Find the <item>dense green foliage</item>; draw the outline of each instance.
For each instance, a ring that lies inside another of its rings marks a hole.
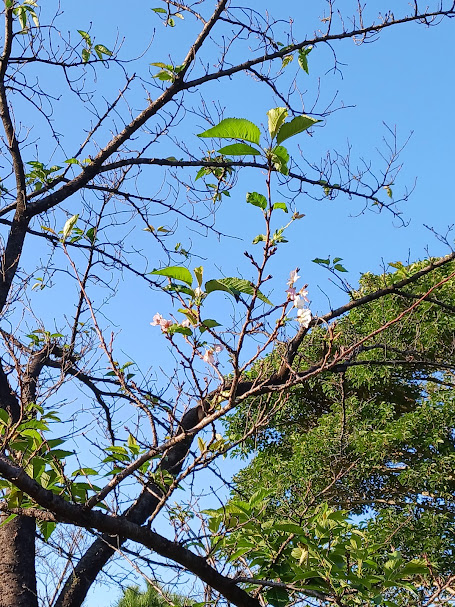
[[[233,437],[241,435],[254,416],[269,420],[242,447],[242,454],[255,457],[237,476],[237,489],[245,500],[261,486],[267,494],[268,505],[258,517],[259,525],[272,521],[292,521],[308,530],[315,518],[329,506],[337,525],[346,523],[343,511],[353,521],[364,521],[359,525],[365,538],[362,549],[374,543],[373,553],[385,555],[397,550],[404,560],[421,559],[429,565],[431,573],[418,581],[431,586],[437,576],[453,573],[454,498],[455,444],[454,440],[455,400],[452,383],[454,365],[455,297],[452,286],[449,282],[434,292],[410,313],[361,345],[351,360],[293,389],[287,397],[246,404],[230,418],[229,431]],[[437,282],[454,271],[453,264],[437,271],[438,276],[420,278],[412,290],[401,291],[353,310],[337,323],[335,339],[329,345],[329,333],[323,325],[307,335],[300,349],[302,371],[320,360],[330,347],[341,349],[363,338],[397,317]],[[406,268],[399,265],[395,273],[378,276],[367,274],[362,277],[359,290],[351,296],[357,298],[390,284],[423,267],[423,262]],[[273,368],[278,366],[282,354],[277,350],[268,359],[267,364]],[[253,548],[242,552],[244,557],[257,564]],[[405,598],[395,597],[409,605],[407,593]],[[284,567],[290,565],[283,553]],[[278,567],[276,574],[283,579]]]

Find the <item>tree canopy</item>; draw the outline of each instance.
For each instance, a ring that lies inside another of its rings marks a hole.
[[[453,601],[453,380],[455,256],[448,233],[431,228],[443,248],[419,261],[393,262],[381,272],[365,273],[354,287],[341,253],[306,250],[300,271],[303,246],[323,246],[333,225],[341,233],[338,202],[406,229],[402,206],[413,193],[400,183],[400,142],[390,126],[377,163],[332,146],[319,155],[320,140],[347,108],[334,92],[327,96],[312,63],[320,48],[330,52],[329,70],[343,72],[336,48],[348,42],[361,46],[398,27],[445,27],[455,15],[454,2],[413,3],[402,8],[354,3],[341,8],[332,0],[306,7],[290,4],[293,17],[283,17],[282,7],[235,5],[228,0],[157,1],[155,6],[93,6],[93,23],[84,26],[78,3],[3,0],[1,12],[4,24],[0,62],[1,175],[0,370],[0,607],[80,607],[101,578],[128,588],[133,576],[143,575],[150,585],[137,599],[197,606],[221,602],[244,607],[283,606],[295,603],[350,605],[423,605]],[[314,280],[309,286],[310,265],[325,272],[337,286],[320,298]],[[136,34],[122,37],[133,13]],[[323,218],[310,223],[318,205],[326,205]],[[244,465],[231,482],[232,467]]]

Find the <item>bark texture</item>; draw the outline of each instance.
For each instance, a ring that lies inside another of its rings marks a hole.
[[[31,518],[19,516],[0,527],[0,607],[38,607],[35,565],[35,521]]]

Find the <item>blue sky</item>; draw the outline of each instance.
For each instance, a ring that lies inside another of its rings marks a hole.
[[[296,74],[306,112],[319,95],[318,108],[324,108],[336,94],[335,106],[348,106],[327,116],[310,138],[306,133],[289,143],[290,154],[316,163],[330,151],[332,157],[350,148],[353,163],[371,163],[373,173],[381,171],[386,148],[383,139],[396,129],[399,146],[408,141],[399,159],[403,167],[393,188],[394,195],[416,186],[408,202],[401,206],[406,227],[385,210],[380,214],[342,196],[332,200],[315,201],[303,192],[296,202],[296,209],[306,216],[288,230],[289,243],[281,246],[271,265],[270,298],[277,303],[283,300],[288,272],[298,266],[304,283],[308,283],[313,313],[322,313],[346,300],[346,295],[331,284],[328,273],[310,261],[316,257],[341,256],[349,273],[344,276],[354,287],[362,271],[380,272],[389,262],[422,259],[429,253],[436,256],[449,252],[423,225],[427,224],[444,235],[454,220],[451,178],[453,174],[455,130],[453,115],[454,82],[453,51],[453,23],[448,21],[434,27],[403,25],[382,33],[375,43],[359,45],[349,39],[333,44],[339,69],[334,72],[334,55],[328,47],[318,46],[309,56],[310,76],[288,67],[290,76]],[[124,64],[126,72],[145,70],[145,83],[134,86],[128,103],[135,114],[146,106],[146,87],[152,80],[147,72],[150,62],[181,60],[196,30],[189,22],[178,22],[175,28],[165,28],[151,9],[156,4],[140,1],[131,4],[132,10],[123,2],[67,2],[62,3],[65,28],[77,39],[77,29],[89,31],[96,41],[111,48],[124,37],[120,56],[128,60],[145,52],[138,61]],[[227,236],[220,239],[186,229],[169,238],[172,245],[178,242],[198,255],[189,266],[205,265],[207,279],[223,275],[253,277],[242,251],[253,250],[252,239],[262,231],[260,210],[245,203],[246,191],[264,189],[263,177],[255,171],[243,171],[235,188],[217,211],[216,226]],[[170,373],[175,363],[158,329],[149,326],[156,311],[168,316],[173,311],[170,300],[137,282],[121,278],[116,296],[102,304],[104,326],[117,333],[118,351],[144,368],[152,366],[159,385],[167,381],[161,368]],[[249,75],[212,83],[203,94],[206,106],[224,108],[224,116],[243,117],[265,126],[267,109],[281,105],[269,89],[255,87]],[[56,105],[54,117],[62,136],[62,150],[54,150],[39,123],[35,124],[41,152],[58,164],[73,154],[85,136],[84,130],[91,104],[74,106],[71,96],[64,95]],[[295,36],[309,37],[320,24],[315,18],[323,2],[313,2],[310,9],[301,10],[305,3],[293,1],[283,6],[276,2],[267,3],[273,16],[279,9],[282,20],[293,19]],[[112,66],[100,72],[90,86],[97,100],[114,98],[124,83],[122,70]],[[196,156],[202,156],[201,141],[195,135],[209,126],[189,112],[182,119],[174,134]],[[152,268],[162,263],[147,233],[138,226],[131,226],[130,241],[142,248]],[[35,307],[47,310],[70,284],[32,293]],[[209,311],[227,325],[233,305],[217,294]],[[158,167],[145,171],[140,183],[149,183],[152,195],[161,188],[162,173]],[[183,155],[169,140],[151,148],[150,155],[162,157]],[[87,220],[87,211],[78,196],[64,204],[68,215],[78,213]],[[95,589],[87,605],[109,604],[105,589]],[[57,92],[59,85],[43,68],[40,83]],[[49,320],[57,329],[67,311],[51,309]],[[200,103],[195,91],[185,97],[188,105]],[[28,248],[28,263],[35,262],[36,250]],[[104,301],[102,291],[94,291],[97,305]],[[107,130],[99,136],[99,143],[107,142]],[[63,226],[64,214],[56,214],[56,222]],[[174,221],[163,215],[156,225]],[[351,6],[352,2],[339,3],[342,10]],[[257,3],[257,10],[263,10],[266,3]]]

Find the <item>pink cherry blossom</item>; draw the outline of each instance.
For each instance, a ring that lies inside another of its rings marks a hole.
[[[215,363],[215,359],[213,354],[213,350],[209,349],[204,353],[203,358],[203,360],[208,363],[212,365]]]
[[[160,326],[163,332],[167,332],[168,328],[173,324],[174,324],[172,320],[164,319],[161,314],[158,313],[154,315],[153,320],[150,324],[153,326]]]
[[[224,348],[221,344],[218,344],[213,347],[213,351],[217,353],[221,352]]]
[[[295,299],[296,295],[296,290],[295,288],[290,286],[285,292],[288,294],[288,299],[292,301]]]
[[[187,318],[181,322],[181,326],[185,328],[189,328],[191,325],[191,323],[189,319]]]
[[[288,281],[287,283],[289,287],[293,287],[293,286],[295,283],[300,277],[299,275],[298,277],[298,268],[296,268],[296,269],[290,272],[290,276]]]
[[[153,320],[150,324],[153,326],[158,326],[163,318],[161,315],[161,314],[158,313],[154,315]]]
[[[160,325],[163,332],[167,332],[168,328],[173,324],[174,324],[172,320],[162,319],[161,318]]]

